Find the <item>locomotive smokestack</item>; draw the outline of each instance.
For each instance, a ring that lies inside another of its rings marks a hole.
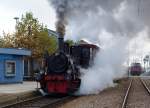
[[[60,21],[58,21],[56,25],[58,34],[58,48],[60,52],[63,52],[64,50],[64,41],[65,29],[65,25]]]
[[[60,52],[63,52],[64,50],[64,40],[63,35],[62,37],[59,33],[58,42],[58,48]]]

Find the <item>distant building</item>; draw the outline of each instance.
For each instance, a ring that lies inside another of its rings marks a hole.
[[[48,29],[48,35],[50,36],[54,36],[58,37],[58,33],[55,31]]]
[[[31,55],[31,51],[23,49],[19,49],[7,48],[0,48],[0,83],[19,83],[23,82],[24,70],[24,58],[25,56],[29,56]]]

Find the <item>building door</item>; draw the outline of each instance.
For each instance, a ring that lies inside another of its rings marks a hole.
[[[27,79],[30,77],[29,68],[29,61],[26,59],[24,59],[24,79],[28,78]]]

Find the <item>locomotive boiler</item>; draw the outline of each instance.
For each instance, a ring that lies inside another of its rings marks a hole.
[[[95,45],[93,44],[83,43],[79,43],[75,45],[69,46],[66,42],[65,44],[64,40],[62,36],[59,36],[58,39],[58,52],[57,50],[54,54],[50,55],[47,52],[44,56],[43,61],[43,73],[40,74],[37,79],[40,84],[41,91],[47,94],[71,94],[78,90],[80,86],[81,82],[80,75],[80,68],[88,68],[92,63],[95,55],[99,48]]]

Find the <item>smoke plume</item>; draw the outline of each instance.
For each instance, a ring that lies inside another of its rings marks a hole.
[[[52,4],[56,4],[54,6],[56,9],[56,14],[57,12],[56,16],[57,15],[56,30],[60,35],[60,36],[64,36],[65,34],[65,26],[67,23],[66,17],[67,18],[66,16],[68,12],[66,11],[68,11],[67,6],[67,0],[53,0],[52,3]]]
[[[49,0],[50,4],[55,8],[57,14],[58,24],[63,25],[66,29],[66,33],[65,38],[75,40],[79,40],[84,38],[92,42],[100,45],[101,49],[97,55],[95,59],[94,66],[86,70],[82,69],[83,73],[81,79],[82,79],[82,83],[80,88],[79,93],[84,94],[92,94],[97,93],[102,90],[110,86],[113,86],[113,79],[123,76],[126,72],[124,67],[126,66],[125,63],[128,59],[128,55],[133,55],[134,51],[138,47],[134,47],[134,43],[138,44],[142,42],[142,45],[146,45],[143,43],[145,42],[144,37],[146,37],[147,42],[149,32],[150,24],[150,20],[149,22],[150,17],[149,13],[150,7],[150,1],[148,0],[90,0]],[[139,54],[140,50],[137,50],[136,54]],[[140,39],[144,41],[136,41],[135,40]]]

